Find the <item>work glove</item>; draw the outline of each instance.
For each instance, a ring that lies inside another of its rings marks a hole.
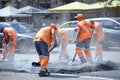
[[[76,44],[78,41],[79,40],[75,40],[72,42]]]
[[[57,47],[58,45],[57,41],[54,42],[54,47]]]
[[[76,43],[77,41],[76,40],[72,43]]]
[[[75,27],[74,32],[78,31],[78,28],[76,28]]]

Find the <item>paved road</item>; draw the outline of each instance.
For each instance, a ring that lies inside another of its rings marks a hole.
[[[109,60],[113,61],[114,62],[120,62],[120,60],[118,60],[120,56],[120,48],[111,48],[108,50],[104,50],[103,53],[103,59],[104,61]],[[69,44],[68,48],[67,46],[68,53],[71,59],[72,59],[75,53],[75,45],[73,44]],[[93,59],[94,60],[95,55],[95,51],[94,47],[91,47],[91,50],[93,51],[91,51]],[[60,53],[60,48],[56,48],[55,50],[54,48],[54,51]],[[77,57],[75,58],[79,60],[79,58]],[[51,51],[51,53],[52,53],[52,52]],[[53,53],[54,53],[54,52],[53,51]]]
[[[52,74],[51,76],[47,77],[39,77],[37,74],[23,73],[7,72],[0,72],[0,80],[119,80],[119,79],[105,78],[106,77],[102,78],[104,77],[99,77],[97,76],[98,77],[92,76],[78,75],[64,74]]]
[[[52,73],[50,77],[46,78],[40,78],[42,80],[58,80],[60,79],[65,80],[69,79],[70,80],[88,80],[107,80],[120,79],[120,63],[119,65],[120,61],[120,51],[110,50],[112,51],[104,51],[103,58],[105,62],[104,62],[101,67],[101,64],[96,64],[92,65],[92,64],[86,67],[87,66],[83,67],[76,65],[78,66],[72,66],[72,67],[67,64],[69,62],[67,62],[63,60],[59,61],[58,59],[60,52],[60,48],[56,48],[56,49],[52,51],[50,55],[50,59],[48,68],[53,72],[55,72],[52,70],[58,70],[62,68],[62,69],[64,68],[66,72],[65,73],[65,74]],[[4,62],[0,62],[0,80],[22,80],[37,80],[39,79],[38,75],[35,73],[38,73],[39,67],[35,68],[31,66],[31,62],[34,61],[38,61],[38,56],[36,52],[34,51],[30,52],[32,53],[26,54],[22,54],[16,53],[15,57],[15,61],[11,62],[6,61]],[[72,59],[73,56],[75,52],[74,51],[75,46],[73,45],[69,45],[68,48],[68,53],[71,59]],[[71,72],[74,71],[74,72],[81,71],[81,70],[83,71],[78,74],[68,74],[71,70]],[[79,62],[79,58],[77,56],[76,58],[76,62]],[[92,55],[94,59],[94,50],[92,50]],[[111,70],[105,70],[107,69],[113,69]],[[86,71],[88,72],[85,72]]]

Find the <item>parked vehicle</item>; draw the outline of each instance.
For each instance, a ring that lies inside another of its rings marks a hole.
[[[24,52],[31,50],[29,49],[34,48],[33,41],[33,39],[35,35],[35,30],[34,29],[30,29],[29,27],[29,29],[25,26],[18,22],[0,22],[0,25],[5,26],[12,27],[16,30],[17,34],[17,43],[16,50],[17,50],[22,53],[26,53]],[[0,47],[2,47],[2,43],[0,39]]]
[[[120,23],[120,17],[109,17],[115,20]]]
[[[120,47],[120,23],[113,19],[109,18],[90,18],[93,20],[100,23],[103,28],[104,32],[105,32],[106,38],[104,43],[104,47],[107,49],[110,47]],[[61,25],[60,24],[60,28],[65,30],[69,32],[70,36],[70,42],[74,41],[76,37],[77,33],[78,32],[74,32],[74,28],[75,28],[77,23],[79,22],[77,21],[68,21],[70,22],[66,22]],[[86,19],[89,20],[91,19]]]

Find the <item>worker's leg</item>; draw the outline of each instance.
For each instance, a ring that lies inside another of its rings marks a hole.
[[[46,43],[44,42],[35,42],[36,49],[38,53],[41,67],[40,69],[39,76],[48,76],[49,75],[47,71],[47,68],[49,60],[49,56],[48,47]]]
[[[62,56],[63,57],[64,57],[69,60],[69,57],[67,51],[67,47],[69,43],[69,35],[70,34],[66,33],[62,36],[64,37],[61,39],[61,53],[59,57],[60,60]]]
[[[87,62],[91,63],[92,61],[91,53],[90,49],[85,49],[84,52],[86,56],[87,60]]]
[[[9,61],[13,61],[14,60],[15,50],[15,45],[10,44],[8,47],[7,51],[8,51],[7,55],[6,56]]]
[[[100,42],[98,42],[96,46],[96,55],[95,60],[98,61],[103,61],[103,43],[105,42],[102,41]]]
[[[87,61],[91,63],[92,61],[92,59],[90,47],[90,40],[85,40],[84,43],[85,43],[84,48],[85,48],[84,50],[85,56],[86,54]]]
[[[2,41],[2,56],[0,57],[0,61],[4,61],[5,58],[7,53],[7,46],[5,40],[5,38],[3,38]]]
[[[84,43],[80,42],[77,42],[76,45],[76,52],[81,61],[81,63],[85,63],[86,61],[86,60],[82,51],[82,47],[84,46]]]
[[[14,53],[12,53],[7,56],[8,61],[13,61],[14,59]]]
[[[63,41],[61,44],[61,53],[59,58],[64,57],[69,60],[69,57],[67,53],[67,47],[68,43]]]
[[[76,48],[76,52],[81,61],[81,63],[85,63],[86,61],[86,60],[83,54],[81,49],[80,48]]]

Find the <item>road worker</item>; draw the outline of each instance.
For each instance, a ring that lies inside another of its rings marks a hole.
[[[56,34],[57,46],[60,46],[61,50],[61,52],[59,56],[59,60],[61,60],[65,58],[65,60],[69,60],[69,57],[67,53],[67,46],[69,42],[69,39],[70,37],[68,32],[62,29],[60,29],[58,28],[55,33]],[[41,66],[39,63],[40,62],[32,62],[32,66],[36,67]],[[49,50],[49,52],[50,52],[50,51]]]
[[[88,21],[84,19],[84,15],[82,14],[76,14],[78,15],[74,17],[77,18],[78,22],[79,21],[76,26],[77,26],[75,30],[78,30],[78,32],[76,40],[75,39],[76,45],[76,54],[77,52],[79,59],[80,57],[81,63],[83,63],[87,62],[91,63],[92,61],[92,59],[90,47],[90,42],[92,35],[92,31],[93,25]],[[82,51],[82,48],[85,54],[85,57]]]
[[[50,27],[45,27],[40,29],[37,33],[34,39],[36,50],[39,56],[39,61],[41,66],[39,74],[40,77],[45,76],[49,76],[49,71],[48,73],[47,68],[49,60],[49,54],[48,50],[49,50],[51,46],[51,42],[54,41],[55,43],[54,42],[55,46],[57,41],[54,39],[56,39],[55,36],[55,31],[58,29],[56,25],[57,24],[51,23]]]
[[[102,61],[103,61],[103,46],[105,38],[105,34],[101,26],[98,22],[95,22],[92,20],[89,21],[94,25],[95,28],[93,32],[93,37],[95,42],[96,48],[96,54],[95,61],[99,62]]]
[[[1,27],[0,33],[1,31],[4,35],[4,36],[2,40],[2,52],[1,61],[4,61],[6,57],[9,61],[13,61],[14,57],[15,50],[16,46],[16,41],[17,39],[16,32],[13,28],[9,27],[3,27],[2,29]]]
[[[59,60],[63,59],[61,58],[63,57],[67,59],[68,61],[69,59],[69,57],[67,53],[67,46],[69,42],[69,39],[70,37],[68,32],[62,29],[59,29],[55,32],[57,32],[56,35],[56,37],[58,45],[60,45],[61,49],[61,52],[59,56]]]

